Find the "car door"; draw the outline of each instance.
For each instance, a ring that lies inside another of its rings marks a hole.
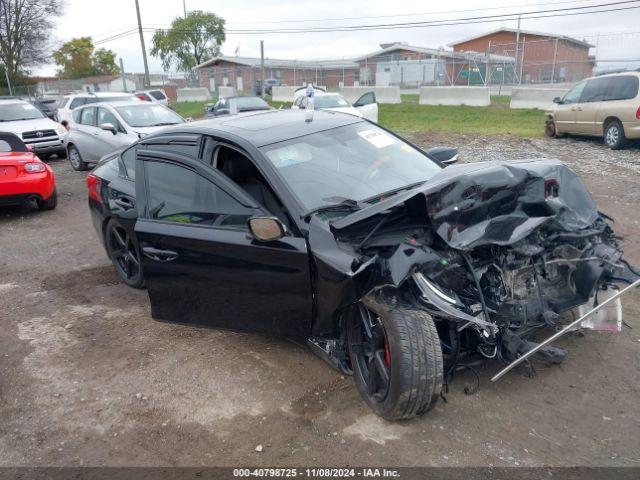
[[[98,158],[95,153],[95,148],[97,131],[96,124],[96,107],[83,107],[73,112],[73,122],[71,128],[75,131],[73,135],[73,142],[79,150],[80,154],[85,161],[91,162],[95,162]]]
[[[154,318],[172,322],[194,324],[234,330],[264,332],[287,337],[305,338],[310,330],[312,303],[308,253],[305,238],[289,235],[270,243],[262,243],[250,236],[246,222],[252,215],[263,215],[264,211],[241,189],[221,173],[200,161],[176,153],[155,151],[150,148],[138,151],[136,163],[136,195],[138,202],[138,218],[135,229],[142,253],[142,265]]]
[[[357,110],[361,112],[362,116],[367,119],[376,123],[378,122],[378,106],[376,101],[375,92],[365,92],[353,105]]]
[[[587,83],[588,82],[584,81],[579,83],[566,93],[554,111],[554,119],[557,131],[563,133],[576,133],[576,105],[578,105],[583,91]]]
[[[605,77],[588,80],[585,87],[582,92],[580,100],[575,106],[575,133],[590,135],[596,134],[601,128],[596,128],[596,122],[598,111],[602,103],[605,99],[608,88],[609,79]]]
[[[127,146],[132,143],[132,139],[126,134],[126,131],[119,120],[114,113],[105,107],[97,107],[97,118],[96,123],[97,129],[94,135],[94,154],[99,158],[123,147]],[[101,128],[109,124],[115,127],[113,131]]]

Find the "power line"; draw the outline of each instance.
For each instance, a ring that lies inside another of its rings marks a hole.
[[[637,0],[622,1],[585,6],[569,7],[554,9],[504,14],[429,21],[360,25],[329,27],[296,28],[286,29],[262,29],[226,30],[225,34],[236,34],[255,35],[309,33],[326,33],[348,31],[361,31],[434,27],[501,22],[517,19],[518,15],[525,19],[533,19],[559,17],[621,11],[640,8]],[[96,41],[94,44],[99,44],[123,38],[136,33],[136,28],[132,30]],[[631,6],[584,11],[576,11],[610,6],[636,4]],[[143,27],[146,32],[166,31],[166,29]],[[178,30],[185,33],[192,33],[192,30]]]

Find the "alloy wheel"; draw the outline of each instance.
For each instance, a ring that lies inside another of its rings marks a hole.
[[[121,227],[115,226],[110,229],[108,238],[110,255],[122,277],[128,280],[135,278],[140,273],[140,260],[136,249],[129,234]]]
[[[69,152],[69,160],[72,165],[75,169],[79,169],[81,164],[81,161],[79,153],[75,148],[71,148]]]
[[[618,128],[617,125],[611,125],[607,130],[605,140],[608,146],[614,145],[618,142],[620,133]]]
[[[358,375],[366,386],[367,393],[373,399],[379,402],[384,400],[389,390],[390,376],[390,353],[387,338],[380,318],[360,304],[351,325],[350,345],[353,358],[352,363],[355,375]]]

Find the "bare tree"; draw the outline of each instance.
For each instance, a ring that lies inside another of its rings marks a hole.
[[[50,61],[49,53],[51,44],[50,34],[53,27],[53,18],[62,14],[64,0],[0,0],[0,60],[7,71],[10,79],[14,81],[22,74],[27,74],[30,67]]]

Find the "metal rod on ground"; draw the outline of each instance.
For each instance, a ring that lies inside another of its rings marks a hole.
[[[120,68],[120,70],[121,78],[123,86],[123,92],[127,92],[127,88],[125,76],[123,60],[121,57],[119,60]]]
[[[640,286],[640,278],[620,291],[574,321],[523,355],[512,362],[490,379],[495,382],[516,366],[521,363],[544,347],[562,336],[584,320],[628,291],[636,287]]]
[[[262,39],[260,42],[261,69],[261,96],[264,97],[265,95],[265,78],[264,57],[264,43]]]
[[[147,61],[147,57],[142,26],[140,12],[138,1],[139,0],[135,0],[136,9],[139,33],[141,45],[145,74],[145,78],[144,82],[145,84],[145,88],[148,88],[150,84],[148,64]]]

